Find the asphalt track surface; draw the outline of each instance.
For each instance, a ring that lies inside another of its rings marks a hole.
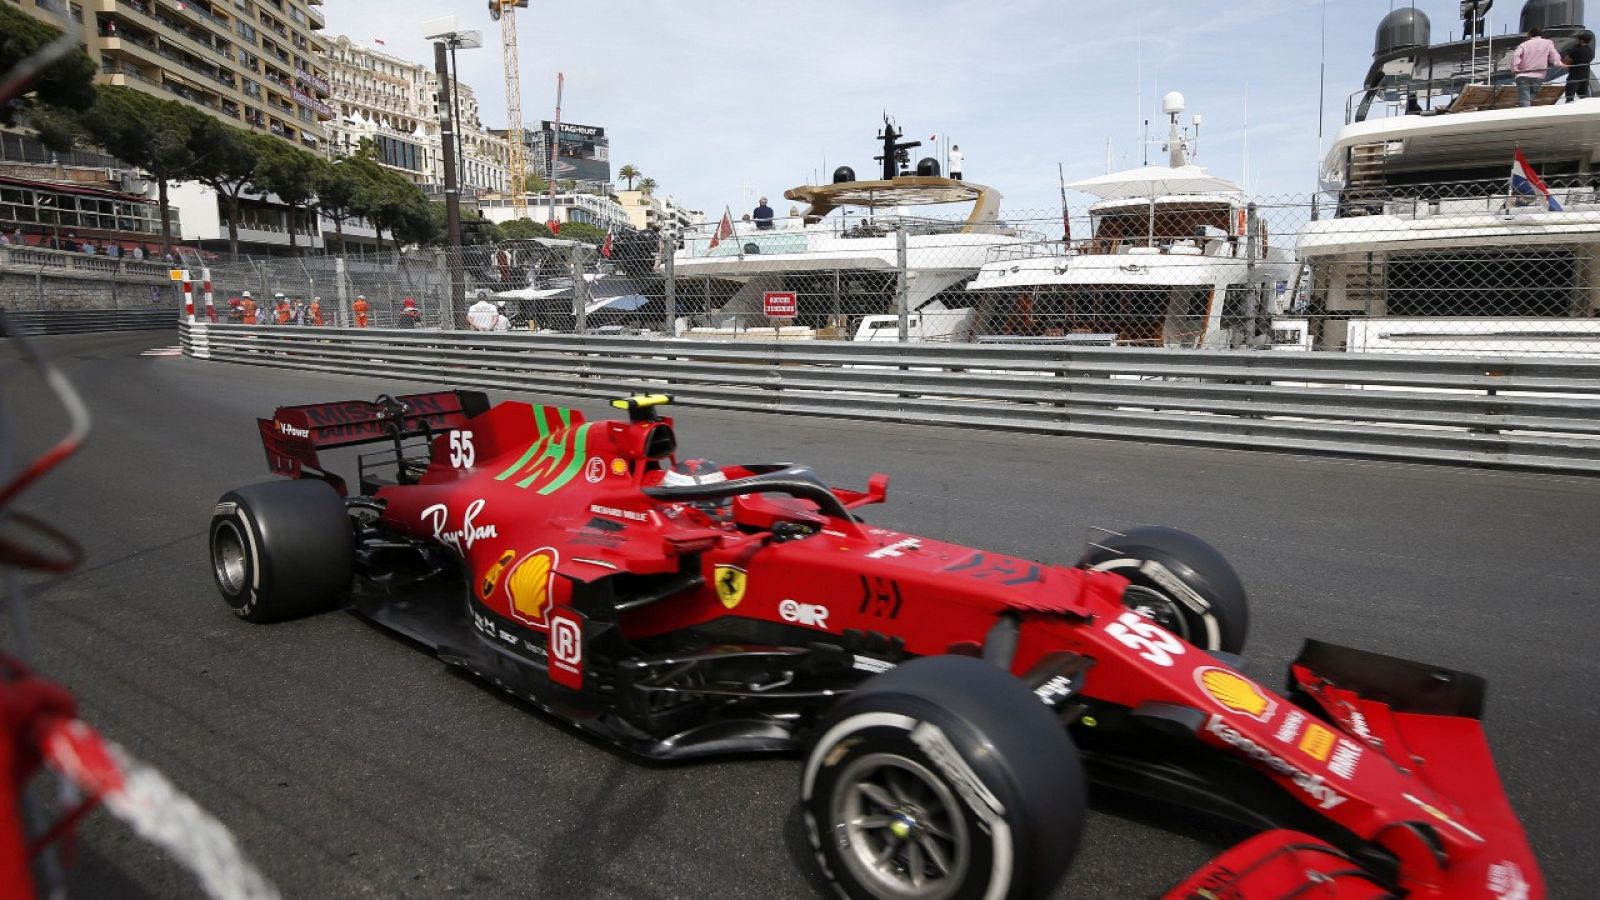
[[[97,429],[88,448],[19,503],[73,532],[87,548],[87,563],[70,577],[30,583],[37,666],[74,690],[89,721],[164,771],[230,827],[287,897],[803,897],[816,895],[796,809],[799,762],[789,757],[651,766],[607,749],[342,611],[264,628],[235,620],[214,592],[203,541],[213,501],[228,488],[267,477],[253,418],[284,404],[370,397],[420,386],[138,355],[176,338],[153,332],[41,339],[89,399]],[[861,485],[874,470],[893,474],[889,505],[868,511],[875,522],[1039,559],[1072,562],[1090,525],[1174,524],[1212,540],[1242,572],[1254,602],[1247,670],[1276,686],[1305,635],[1482,673],[1491,685],[1486,726],[1512,802],[1523,818],[1554,897],[1593,896],[1600,817],[1600,720],[1593,697],[1600,680],[1600,563],[1596,552],[1598,480],[679,409],[679,436],[685,453],[730,461],[804,460],[838,485]],[[1229,843],[1229,835],[1126,806],[1094,811],[1063,897],[1153,897]],[[85,825],[74,890],[82,897],[185,897],[198,893],[185,874],[103,814]],[[4,392],[26,450],[40,450],[65,421],[8,345],[0,347]]]

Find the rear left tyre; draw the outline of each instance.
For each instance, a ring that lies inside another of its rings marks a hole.
[[[330,607],[349,586],[353,574],[355,541],[353,528],[342,499],[329,484],[313,480],[263,482],[227,492],[218,500],[210,525],[208,542],[214,578],[222,596],[237,617],[251,622],[266,623],[307,615]]]
[[[1001,896],[1015,900],[1045,896],[1056,886],[1070,864],[1082,826],[1086,801],[1084,774],[1075,748],[1063,725],[1020,681],[989,663],[969,657],[943,656],[915,659],[865,683],[824,720],[802,776],[802,809],[809,837],[823,874],[843,896],[865,900],[960,900]]]

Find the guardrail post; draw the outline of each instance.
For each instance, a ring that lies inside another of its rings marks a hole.
[[[190,279],[190,272],[186,268],[182,272],[182,289],[184,300],[184,309],[187,322],[192,325],[196,322],[195,307],[193,293],[193,285]]]
[[[571,267],[573,284],[573,297],[575,320],[575,333],[582,334],[586,332],[587,285],[583,278],[584,270],[584,249],[582,245],[573,246]]]
[[[674,261],[676,240],[669,234],[663,234],[661,239],[663,243],[664,291],[664,329],[667,336],[676,338],[675,270]]]
[[[218,318],[214,305],[214,295],[210,272],[209,268],[201,268],[202,292],[205,315],[208,322],[217,322]]]
[[[335,274],[337,298],[333,318],[335,327],[346,327],[348,322],[346,311],[351,303],[348,296],[345,258],[342,254],[335,258]]]
[[[896,304],[898,317],[897,332],[899,343],[906,343],[909,339],[909,303],[908,258],[906,229],[903,222],[896,232],[897,270]]]

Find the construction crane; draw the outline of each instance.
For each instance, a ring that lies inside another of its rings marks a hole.
[[[499,21],[501,25],[506,100],[508,121],[507,136],[508,152],[507,156],[508,182],[515,218],[526,218],[528,206],[524,182],[526,170],[515,10],[528,7],[528,0],[488,0],[490,19]]]

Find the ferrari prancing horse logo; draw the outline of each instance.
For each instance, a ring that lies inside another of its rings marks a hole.
[[[733,609],[741,602],[745,593],[747,582],[747,573],[744,569],[730,565],[716,565],[714,569],[714,584],[717,595],[726,608]]]

